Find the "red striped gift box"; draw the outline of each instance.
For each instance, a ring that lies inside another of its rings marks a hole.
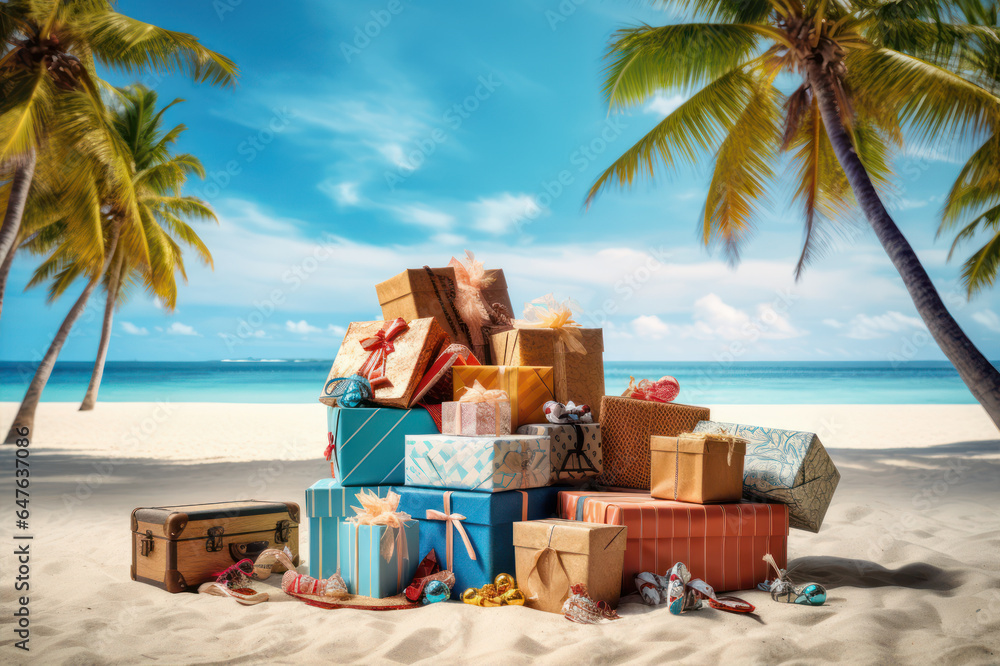
[[[701,578],[718,592],[751,589],[769,577],[767,565],[761,558],[769,552],[783,569],[786,565],[789,518],[787,505],[743,502],[703,505],[651,498],[650,494],[576,491],[559,492],[561,518],[627,527],[627,544],[624,557],[622,595],[635,591],[634,577],[639,573],[648,571],[663,575],[676,561],[684,562],[694,578]]]

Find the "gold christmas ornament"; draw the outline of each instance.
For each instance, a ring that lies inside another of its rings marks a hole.
[[[494,607],[506,605],[524,605],[525,599],[523,592],[518,588],[516,581],[511,575],[502,573],[497,576],[492,584],[486,584],[481,589],[469,588],[462,595],[462,601],[467,604],[485,607]]]

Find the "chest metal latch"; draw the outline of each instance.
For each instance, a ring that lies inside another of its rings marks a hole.
[[[220,526],[208,528],[208,537],[206,543],[206,552],[216,552],[222,549],[223,543],[223,539],[224,527]]]

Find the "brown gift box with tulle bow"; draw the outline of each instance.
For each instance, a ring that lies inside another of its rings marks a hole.
[[[622,526],[558,519],[514,522],[513,529],[517,583],[526,596],[526,607],[548,612],[561,613],[571,585],[584,584],[594,601],[605,601],[613,608],[617,606],[620,596],[627,528]]]
[[[558,330],[549,328],[515,328],[493,334],[490,339],[493,358],[497,365],[518,366],[552,366],[554,375],[555,400],[564,403],[569,401],[590,406],[594,421],[599,422],[601,414],[601,400],[605,393],[605,384],[603,354],[603,330],[598,328],[576,328],[587,354],[567,351],[565,345],[561,343],[561,334]]]
[[[391,320],[402,316],[405,320],[433,317],[454,342],[468,346],[481,363],[488,365],[491,361],[489,346],[489,334],[497,325],[484,326],[480,338],[473,341],[474,335],[463,322],[455,305],[456,283],[455,267],[408,269],[375,286],[384,319]],[[485,270],[486,279],[492,279],[490,286],[481,290],[483,304],[492,308],[499,304],[507,316],[511,315],[512,307],[504,274],[502,269]]]
[[[658,499],[665,499],[702,504],[724,502],[737,502],[742,498],[744,461],[747,441],[730,435],[719,435],[707,433],[684,433],[674,437],[652,436],[650,440],[651,476],[651,496]]]
[[[407,408],[423,375],[449,341],[448,336],[433,318],[407,320],[407,328],[391,339],[392,350],[385,355],[385,377],[389,380],[385,386],[373,387],[372,402],[378,405]],[[351,322],[344,337],[319,400],[327,405],[336,406],[336,400],[329,395],[339,382],[331,382],[336,378],[346,378],[357,373],[372,354],[361,345],[362,341],[374,337],[391,322],[381,321]]]

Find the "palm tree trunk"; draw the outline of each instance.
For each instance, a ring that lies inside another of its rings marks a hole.
[[[114,254],[118,239],[120,226],[116,224],[113,230],[102,271],[90,280],[64,320],[41,362],[35,372],[4,443],[12,443],[20,436],[17,429],[28,428],[29,437],[34,436],[34,416],[43,391],[47,382],[50,377],[59,354],[66,341],[73,326],[85,309],[87,301],[107,270]]]
[[[94,409],[103,374],[109,346],[114,314],[120,289],[120,277],[124,255],[121,252],[115,261],[113,271],[108,283],[107,297],[100,341],[96,360],[92,371],[92,375],[84,398],[78,411],[89,411]]]
[[[914,251],[886,210],[866,170],[860,160],[844,125],[830,75],[824,71],[820,60],[810,59],[806,61],[809,83],[817,99],[823,121],[835,153],[846,174],[861,208],[891,261],[901,276],[917,310],[935,341],[956,369],[964,382],[995,424],[1000,430],[1000,373],[975,346],[949,312]]]
[[[0,292],[0,314],[2,314],[3,301],[7,278],[12,263],[16,240],[20,231],[21,223],[35,169],[37,158],[36,152],[33,147],[28,152],[24,161],[15,168],[11,184],[11,188],[2,226],[0,230]]]

